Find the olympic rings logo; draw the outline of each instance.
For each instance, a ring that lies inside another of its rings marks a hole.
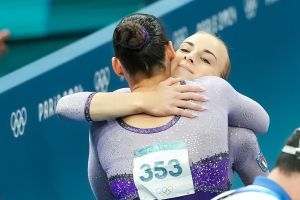
[[[168,186],[166,187],[158,188],[156,189],[156,193],[162,196],[166,196],[170,195],[173,191],[173,187],[172,186]]]
[[[96,91],[101,91],[101,92],[109,90],[108,89],[108,88],[110,81],[110,70],[106,65],[106,67],[95,72],[94,77],[94,86]]]
[[[26,124],[27,120],[27,111],[25,107],[21,107],[23,108],[17,110],[16,112],[12,112],[11,114],[10,121],[11,129],[15,138],[16,138],[24,134]]]

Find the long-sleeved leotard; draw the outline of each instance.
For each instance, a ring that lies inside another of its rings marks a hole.
[[[187,146],[191,171],[195,194],[177,198],[184,199],[192,199],[196,198],[209,199],[221,192],[229,189],[231,178],[231,169],[237,170],[244,182],[249,183],[253,174],[263,174],[259,165],[250,160],[245,162],[241,159],[244,155],[239,153],[247,153],[246,151],[241,151],[242,144],[249,143],[252,139],[245,129],[233,128],[228,132],[228,121],[231,125],[245,127],[258,132],[265,132],[268,126],[268,116],[263,109],[255,102],[239,94],[226,82],[220,78],[212,77],[205,77],[192,82],[188,82],[188,84],[199,84],[207,89],[206,95],[211,100],[206,103],[207,111],[203,112],[194,111],[199,117],[192,119],[176,116],[168,123],[163,126],[149,129],[141,129],[130,126],[120,119],[106,122],[94,123],[91,130],[91,137],[90,150],[89,169],[89,176],[92,187],[98,199],[111,195],[117,199],[130,199],[137,198],[138,194],[133,181],[132,173],[134,156],[133,155],[134,150],[149,145],[158,143],[162,141],[183,141]],[[256,157],[259,155],[259,149],[253,141],[248,153],[251,153]],[[247,163],[253,166],[252,171],[246,172],[244,167]],[[79,110],[85,108],[82,105]],[[105,194],[108,190],[111,193]],[[243,133],[238,133],[240,129]],[[97,166],[97,171],[94,166]]]
[[[228,175],[226,179],[228,178],[229,185],[231,185],[233,178],[233,172],[237,173],[245,185],[251,184],[256,176],[266,176],[269,172],[268,168],[264,168],[258,163],[262,155],[261,151],[258,144],[256,136],[251,130],[242,128],[229,127],[228,132],[229,160]],[[96,199],[103,200],[114,199],[114,197],[109,186],[109,182],[106,174],[104,170],[103,170],[99,161],[99,158],[97,150],[97,146],[95,143],[97,134],[92,134],[90,140],[90,145],[88,167],[88,175],[90,183]],[[134,188],[131,192],[132,194],[124,197],[132,196],[136,196],[137,194]],[[133,184],[131,179],[131,184]],[[126,179],[123,180],[126,182]]]

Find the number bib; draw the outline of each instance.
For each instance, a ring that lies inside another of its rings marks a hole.
[[[133,174],[135,186],[137,187],[138,193],[141,200],[166,199],[187,195],[195,193],[191,173],[188,156],[188,150],[184,142],[180,141],[175,142],[166,142],[150,145],[140,149],[136,149],[134,153],[134,163]]]

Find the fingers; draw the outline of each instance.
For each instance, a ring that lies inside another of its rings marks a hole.
[[[178,115],[189,118],[192,118],[197,117],[190,111],[189,111],[182,109],[178,108],[176,116],[177,115]]]
[[[208,101],[208,98],[205,96],[201,95],[197,93],[191,92],[184,92],[186,93],[181,93],[176,96],[177,99],[186,100],[191,100],[204,102]]]
[[[175,110],[174,108],[175,115],[179,115],[183,117],[192,118],[194,118],[198,116],[189,110],[187,110],[180,108],[176,108]]]
[[[207,109],[206,107],[197,103],[191,101],[179,100],[176,102],[176,106],[181,109],[188,109],[198,111],[203,111]]]
[[[178,85],[177,87],[177,91],[180,92],[184,93],[185,92],[201,92],[205,91],[205,89],[197,85]]]

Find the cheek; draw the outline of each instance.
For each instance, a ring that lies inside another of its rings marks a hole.
[[[175,59],[179,61],[184,59],[184,57],[185,55],[181,52],[178,50],[177,52],[176,50]]]
[[[171,71],[174,71],[176,69],[176,65],[177,66],[175,61],[173,59],[171,62]]]
[[[196,71],[193,71],[196,73],[194,74],[196,77],[205,76],[220,76],[219,72],[215,69],[211,67],[207,66],[201,66],[203,67],[198,67]]]
[[[171,68],[172,70],[176,68],[176,66],[178,66],[180,62],[181,58],[177,56],[172,60],[171,61]]]
[[[211,65],[213,66],[207,66],[205,69],[205,70],[208,75],[212,75],[221,77],[222,74],[224,70],[224,67],[222,67],[215,65]]]

